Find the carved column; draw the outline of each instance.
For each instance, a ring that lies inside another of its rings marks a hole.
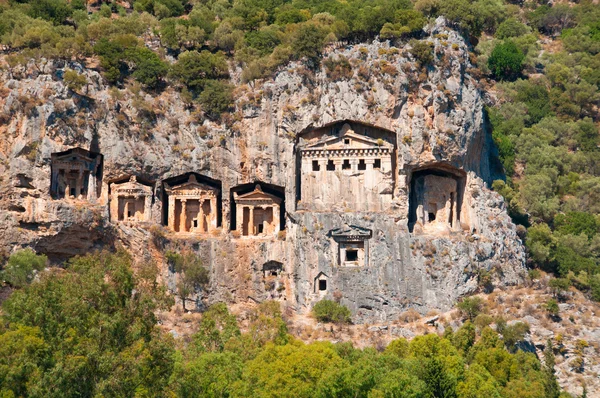
[[[176,205],[175,197],[169,194],[168,199],[168,217],[167,224],[173,232],[174,231],[176,230],[174,223],[175,223],[175,203]]]
[[[147,194],[144,198],[144,208],[143,221],[150,221],[151,211],[151,195]]]
[[[217,227],[217,198],[213,196],[210,200],[211,209],[209,215],[209,224],[211,228],[216,229]]]
[[[279,205],[274,205],[272,206],[273,212],[273,219],[275,228],[274,229],[274,233],[277,234],[280,230],[280,209]]]
[[[78,177],[77,175],[76,185],[75,198],[79,198],[81,194],[81,190],[83,185],[83,170],[80,168],[78,171]]]
[[[203,232],[209,232],[210,228],[210,225],[207,225],[207,229],[205,231],[204,228],[205,216],[204,212],[203,207],[205,200],[206,199],[200,199],[199,202],[199,210],[197,215],[198,231],[195,232],[205,233]]]
[[[186,231],[187,219],[187,210],[186,199],[181,199],[182,206],[181,207],[180,226],[179,230],[181,231],[179,232],[188,232]]]
[[[254,206],[250,205],[252,206],[248,206],[249,208],[249,220],[248,231],[248,235],[256,235],[256,233],[254,229]]]

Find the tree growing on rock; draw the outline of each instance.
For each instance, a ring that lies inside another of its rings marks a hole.
[[[186,252],[182,254],[170,251],[166,253],[167,261],[174,271],[179,274],[176,287],[178,295],[182,302],[183,310],[187,311],[185,305],[190,296],[194,294],[209,282],[208,270],[203,266],[200,258],[191,252]]]

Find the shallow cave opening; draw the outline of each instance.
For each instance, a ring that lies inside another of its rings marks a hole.
[[[461,219],[460,215],[466,182],[466,172],[446,165],[437,165],[430,167],[414,170],[410,176],[409,207],[409,217],[408,222],[409,232],[413,232],[415,224],[420,221],[417,211],[420,206],[425,207],[425,212],[422,217],[426,218],[425,222],[446,221],[453,228],[459,227]],[[427,187],[425,183],[427,176],[434,176],[448,178],[456,181],[456,195],[452,192],[442,192],[438,194],[446,200],[450,202],[450,209],[447,215],[447,220],[438,218],[437,210],[437,206],[426,202],[425,198],[432,187]],[[453,225],[455,221],[458,225]]]

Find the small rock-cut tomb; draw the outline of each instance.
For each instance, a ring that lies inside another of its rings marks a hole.
[[[334,124],[308,133],[301,138],[299,154],[300,158],[300,180],[299,209],[328,211],[335,207],[339,210],[372,211],[386,210],[391,204],[395,181],[394,162],[395,147],[388,133],[372,127],[353,122],[353,125],[347,122]]]
[[[110,216],[112,221],[143,222],[150,221],[152,198],[152,187],[138,182],[136,176],[131,176],[129,180],[125,182],[114,182],[110,184]]]
[[[280,229],[280,215],[282,199],[274,195],[267,193],[262,190],[258,183],[253,191],[243,194],[233,193],[236,209],[236,229],[244,236],[264,236],[277,234]]]
[[[368,229],[355,226],[346,226],[344,227],[335,229],[330,232],[330,236],[338,243],[338,265],[346,267],[368,266],[369,262],[368,240],[372,237],[372,231]]]
[[[167,224],[170,229],[175,232],[200,234],[211,232],[217,228],[217,202],[220,191],[214,187],[198,182],[195,174],[190,174],[188,181],[178,185],[170,186],[166,183],[166,193],[168,197],[168,215]]]
[[[97,153],[91,152],[81,148],[73,148],[66,151],[51,154],[51,196],[56,199],[81,199],[93,201],[100,196],[102,173],[102,155]]]

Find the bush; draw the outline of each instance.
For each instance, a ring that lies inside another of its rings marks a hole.
[[[84,86],[88,83],[87,79],[84,75],[80,75],[80,74],[73,70],[68,70],[64,72],[63,79],[64,82],[69,89],[75,92],[79,92],[83,86]]]
[[[199,100],[205,113],[210,117],[217,118],[224,112],[231,108],[233,103],[233,88],[230,84],[214,80],[208,80],[205,84],[204,89],[199,96]]]
[[[25,249],[16,252],[10,256],[4,268],[0,273],[0,278],[13,287],[21,288],[30,283],[34,276],[36,271],[44,269],[47,262],[47,257],[44,255],[37,255],[32,249]]]
[[[316,319],[321,322],[334,323],[351,323],[351,314],[350,310],[346,307],[333,301],[329,300],[322,300],[314,305],[313,310],[313,314]]]
[[[557,316],[559,313],[559,307],[557,301],[554,299],[550,299],[546,302],[545,307],[549,315],[553,316]]]
[[[474,296],[476,297],[467,297],[457,304],[457,307],[463,316],[467,318],[472,321],[483,311],[484,307],[483,301],[480,297]]]
[[[433,43],[425,41],[411,40],[410,42],[411,48],[409,51],[414,58],[418,61],[421,66],[425,66],[433,62]]]
[[[523,68],[523,63],[525,56],[522,51],[518,49],[514,42],[509,40],[504,43],[496,45],[488,61],[488,66],[492,73],[497,79],[504,80],[514,80],[519,76]]]

